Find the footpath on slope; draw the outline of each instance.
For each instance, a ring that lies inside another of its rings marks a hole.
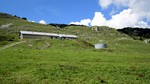
[[[19,41],[21,42],[17,42],[6,45],[2,47],[0,47],[0,50],[6,49],[16,45],[21,43],[25,43],[25,41]]]

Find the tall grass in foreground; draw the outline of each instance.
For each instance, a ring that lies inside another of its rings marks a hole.
[[[102,50],[96,50],[92,48],[94,47],[88,46],[84,46],[81,41],[73,40],[26,40],[26,43],[23,43],[7,49],[5,50],[0,50],[0,80],[1,84],[19,83],[23,84],[30,83],[30,84],[41,83],[46,84],[44,83],[53,84],[96,84],[103,83],[118,84],[122,83],[137,84],[149,84],[150,82],[150,53],[148,52],[149,48],[149,47],[146,48],[145,44],[135,46],[119,46],[124,48],[123,50],[119,49],[117,50],[114,48],[110,48]],[[140,53],[138,49],[135,48],[138,46],[144,49],[142,54]]]

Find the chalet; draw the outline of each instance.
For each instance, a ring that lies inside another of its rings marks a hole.
[[[67,39],[77,39],[77,36],[73,35],[60,34],[52,33],[40,32],[26,31],[20,31],[20,39],[27,38],[52,38],[50,39],[54,38]]]

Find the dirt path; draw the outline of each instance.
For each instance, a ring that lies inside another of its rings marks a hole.
[[[6,45],[2,47],[0,47],[0,50],[6,49],[10,47],[14,46],[21,43],[25,43],[25,41],[19,41],[21,42],[17,42]]]

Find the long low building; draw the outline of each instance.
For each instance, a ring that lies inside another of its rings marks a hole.
[[[54,38],[67,39],[77,39],[77,36],[75,35],[59,34],[53,33],[40,32],[26,31],[20,31],[20,39],[27,38]]]

